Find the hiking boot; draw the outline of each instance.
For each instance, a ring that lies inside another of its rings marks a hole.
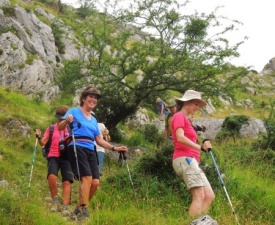
[[[202,216],[199,218],[191,222],[190,225],[218,225],[217,221],[213,220],[209,215],[205,215],[203,216]]]
[[[50,210],[53,212],[60,211],[60,204],[57,198],[54,198],[52,202],[52,206]]]
[[[80,219],[82,215],[81,216],[82,213],[80,209],[78,208],[80,207],[76,207],[73,212],[72,212],[70,216],[70,220],[79,220]]]
[[[51,211],[54,212],[60,212],[61,208],[60,207],[60,203],[59,202],[55,202],[53,203],[52,204]]]
[[[62,205],[61,210],[61,214],[64,216],[69,216],[70,215],[70,211],[69,210],[68,205]]]
[[[90,215],[89,212],[88,208],[84,207],[82,209],[82,216],[84,220],[88,220]]]

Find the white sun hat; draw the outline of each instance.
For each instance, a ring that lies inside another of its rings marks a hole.
[[[203,107],[207,105],[208,104],[204,101],[203,101],[200,93],[196,91],[192,90],[187,90],[184,94],[182,98],[178,98],[174,101],[178,102],[179,101],[183,102],[193,100],[198,100],[200,107]]]

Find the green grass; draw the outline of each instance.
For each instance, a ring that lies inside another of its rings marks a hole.
[[[19,93],[4,89],[0,89],[0,123],[3,129],[0,130],[0,153],[1,157],[0,168],[0,180],[6,180],[10,183],[8,188],[0,188],[0,212],[1,224],[7,225],[20,224],[71,224],[57,213],[51,213],[45,199],[49,194],[46,176],[46,162],[41,153],[41,147],[37,146],[31,182],[30,175],[33,153],[35,149],[35,139],[34,132],[35,128],[45,129],[54,119],[54,106],[45,104],[39,101],[27,98]],[[117,164],[118,155],[111,159],[110,172],[106,161],[105,166],[105,171],[100,188],[89,206],[91,213],[90,219],[86,224],[107,224],[118,225],[122,224],[151,225],[159,224],[168,225],[176,225],[189,224],[191,220],[187,214],[190,201],[190,196],[185,187],[171,170],[171,159],[166,155],[160,157],[160,153],[167,154],[162,148],[156,149],[153,144],[146,154],[138,158],[130,158],[128,162],[137,198],[135,198],[126,166],[120,167]],[[251,148],[255,140],[242,139],[235,142],[229,141],[218,144],[213,141],[213,153],[221,172],[227,175],[224,179],[225,185],[241,224],[252,225],[260,224],[271,225],[275,224],[274,217],[275,211],[274,192],[274,159],[265,152],[258,151]],[[209,213],[220,225],[237,224],[213,166],[211,159],[208,154],[202,154],[202,165],[206,164],[211,165],[207,175],[217,196]],[[141,169],[150,167],[151,162],[160,163],[159,167],[163,172],[155,176],[153,170],[149,173]],[[74,182],[72,189],[72,209],[75,205],[78,197],[78,182]],[[24,136],[20,129],[21,125],[27,127]],[[154,157],[156,151],[157,159],[144,161],[148,157]],[[128,131],[133,135],[135,134],[133,130]],[[19,121],[20,126],[13,122]],[[53,105],[58,105],[57,100]],[[125,124],[120,126],[125,129]],[[29,198],[26,197],[29,191]],[[128,140],[128,145],[132,142]]]

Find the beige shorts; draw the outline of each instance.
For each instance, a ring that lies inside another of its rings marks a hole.
[[[196,187],[211,186],[203,171],[200,169],[199,164],[196,160],[195,158],[189,157],[179,157],[173,160],[173,167],[177,175],[182,179],[183,179],[186,185],[188,190],[189,190],[194,187]],[[189,163],[187,161],[188,159]]]

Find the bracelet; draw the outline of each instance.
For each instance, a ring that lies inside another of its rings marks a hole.
[[[115,151],[115,147],[113,145],[111,149],[113,151]]]
[[[201,145],[201,151],[206,152],[206,151],[203,147],[203,145]]]

